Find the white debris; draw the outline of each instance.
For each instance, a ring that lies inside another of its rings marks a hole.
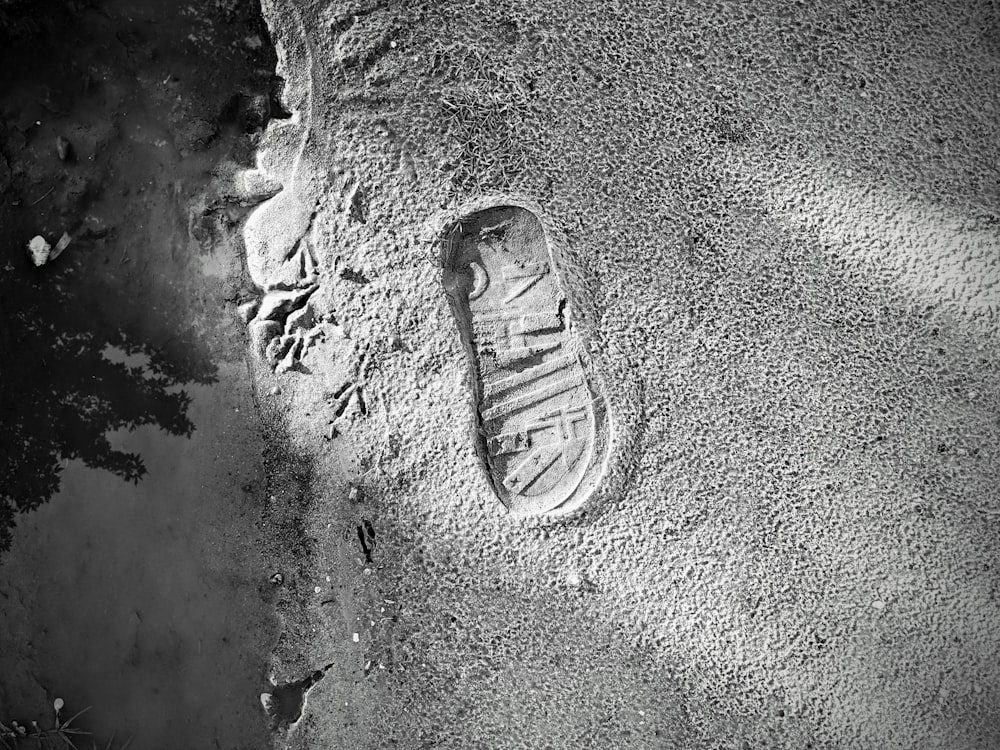
[[[64,232],[54,248],[40,234],[31,239],[28,245],[29,252],[33,262],[36,267],[40,267],[45,264],[54,260],[67,248],[73,239],[68,233]]]
[[[36,267],[40,267],[49,261],[50,256],[51,246],[40,234],[30,240],[28,247],[32,260]]]

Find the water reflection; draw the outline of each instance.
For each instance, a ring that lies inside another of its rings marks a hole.
[[[66,461],[79,458],[86,466],[107,470],[127,481],[138,482],[146,472],[141,454],[114,449],[108,439],[108,432],[154,425],[173,435],[190,435],[194,427],[187,414],[191,396],[178,386],[187,383],[209,384],[216,381],[216,370],[204,345],[191,329],[152,338],[138,327],[143,300],[81,273],[89,240],[80,240],[72,257],[62,256],[50,265],[36,270],[14,238],[26,235],[14,229],[0,238],[0,253],[4,263],[0,283],[0,519],[0,551],[8,549],[18,514],[34,509],[51,498],[60,486],[60,476]],[[0,214],[5,226],[19,223],[16,216]],[[123,359],[109,356],[109,346],[129,355]],[[139,364],[134,361],[134,355],[143,355]]]

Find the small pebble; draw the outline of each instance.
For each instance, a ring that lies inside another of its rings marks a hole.
[[[33,263],[37,268],[43,265],[49,260],[50,256],[51,245],[41,235],[37,235],[30,240],[28,247]]]
[[[314,586],[314,592],[317,594],[321,593],[322,589],[320,586],[316,586],[315,588]]]
[[[272,396],[276,396],[281,394],[282,392],[281,388],[279,386],[275,386],[271,388],[270,393]]]
[[[566,579],[567,584],[574,587],[581,585],[583,581],[582,577],[577,571],[573,571],[567,574]]]
[[[352,637],[353,642],[358,643],[360,639],[359,635],[356,631]]]
[[[884,610],[886,606],[885,602],[879,600],[875,600],[877,601],[872,602],[872,607],[877,610]]]
[[[72,155],[72,146],[69,140],[62,136],[58,136],[56,139],[56,147],[58,156],[61,161],[66,161],[70,159]]]

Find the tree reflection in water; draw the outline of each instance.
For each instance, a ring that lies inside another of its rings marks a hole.
[[[107,433],[154,424],[172,435],[191,436],[194,426],[187,416],[190,397],[179,384],[215,382],[215,368],[193,330],[178,332],[169,324],[155,341],[142,326],[143,300],[111,284],[115,280],[74,258],[85,258],[85,239],[47,267],[33,268],[24,247],[12,238],[25,236],[23,232],[8,230],[0,241],[0,427],[0,551],[8,549],[18,514],[37,508],[59,490],[61,469],[67,460],[78,459],[89,467],[107,470],[127,481],[138,482],[146,472],[141,455],[113,449]],[[129,364],[140,358],[107,356],[115,349],[127,355],[144,355],[140,364]]]

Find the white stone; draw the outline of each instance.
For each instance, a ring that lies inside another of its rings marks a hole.
[[[40,267],[49,261],[51,246],[40,234],[30,240],[28,247],[33,262],[36,267]]]

